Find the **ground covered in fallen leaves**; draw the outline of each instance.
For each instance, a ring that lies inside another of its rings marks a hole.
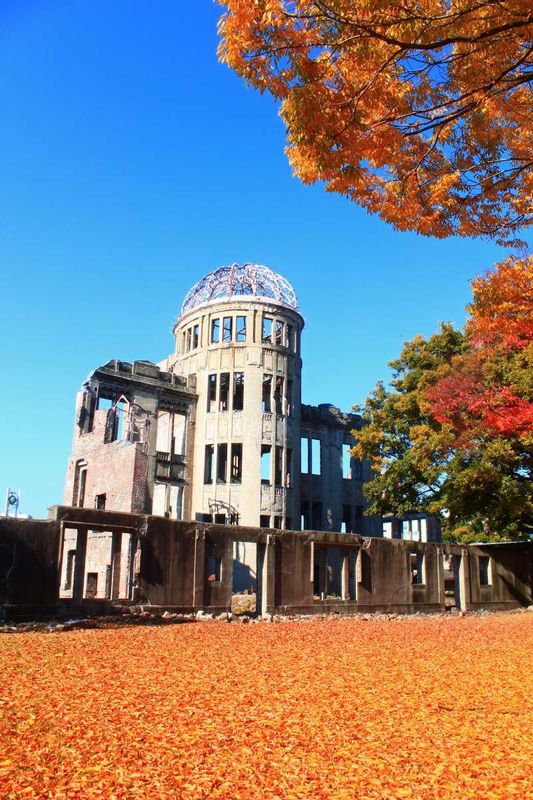
[[[437,798],[489,800],[493,798],[533,798],[533,668],[533,613],[387,620],[336,619],[239,625],[220,622],[47,633],[1,635],[0,799],[9,800],[28,798],[182,799],[220,798],[249,800],[279,798],[287,800]]]

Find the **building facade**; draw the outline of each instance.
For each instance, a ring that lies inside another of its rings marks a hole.
[[[203,278],[188,292],[173,330],[176,345],[172,354],[159,364],[143,361],[130,363],[114,360],[92,372],[77,397],[72,453],[68,468],[64,501],[69,506],[146,514],[201,522],[290,530],[313,530],[399,538],[399,530],[410,532],[409,524],[399,528],[397,521],[364,515],[363,483],[371,479],[369,464],[354,459],[350,453],[361,418],[326,404],[311,406],[301,404],[301,339],[304,323],[294,290],[286,279],[264,266],[246,264],[219,268]],[[255,575],[255,545],[236,544],[236,561],[248,566],[242,585],[248,585]],[[100,565],[106,561],[103,555],[112,545],[110,535],[100,532],[88,550],[88,558]],[[438,541],[441,533],[433,526],[419,523],[420,541]],[[107,579],[101,569],[98,577],[100,588]]]

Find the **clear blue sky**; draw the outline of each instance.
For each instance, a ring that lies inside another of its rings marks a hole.
[[[210,269],[236,261],[261,262],[286,275],[295,286],[305,320],[303,400],[308,403],[331,402],[345,409],[363,400],[377,380],[388,376],[386,364],[399,353],[402,342],[420,332],[430,335],[443,319],[462,325],[469,294],[468,279],[501,258],[504,252],[494,244],[466,240],[440,241],[397,232],[345,200],[328,194],[320,187],[304,187],[293,178],[283,152],[284,130],[272,100],[248,88],[216,59],[218,7],[212,1],[126,0],[6,0],[0,3],[0,265],[1,271],[0,358],[0,502],[8,485],[22,490],[21,511],[43,517],[49,504],[60,502],[72,431],[75,392],[90,371],[111,358],[159,360],[172,351],[171,327],[187,289]]]

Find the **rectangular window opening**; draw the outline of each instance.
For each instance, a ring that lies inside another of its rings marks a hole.
[[[217,405],[217,374],[212,374],[208,376],[207,407],[207,412],[212,412],[216,411]]]
[[[204,475],[204,484],[213,484],[214,460],[214,445],[206,445],[205,448]]]
[[[342,473],[344,479],[352,479],[352,466],[353,460],[351,454],[351,446],[348,444],[342,444]]]
[[[288,448],[286,451],[285,479],[285,487],[291,487],[292,483],[292,449]]]
[[[66,570],[65,577],[64,589],[68,590],[72,588],[72,584],[76,553],[76,549],[72,549],[67,552]]]
[[[220,343],[220,319],[211,319],[211,330],[210,343]]]
[[[229,373],[221,373],[220,378],[220,388],[219,407],[219,411],[227,411],[229,407],[229,397],[230,375]]]
[[[276,379],[274,397],[275,413],[278,415],[282,415],[283,411],[282,403],[283,401],[283,396],[284,378],[277,376]]]
[[[188,327],[187,332],[187,352],[191,350],[192,336],[192,329]]]
[[[294,348],[294,330],[292,325],[286,325],[286,339],[285,343],[287,348],[292,351]]]
[[[192,340],[192,349],[197,349],[199,345],[200,328],[199,324],[195,324],[193,327]]]
[[[425,584],[424,565],[424,555],[421,553],[413,552],[409,554],[410,567],[412,583],[415,584]]]
[[[262,398],[262,412],[271,412],[271,401],[272,379],[272,375],[263,375]]]
[[[347,533],[353,533],[352,511],[352,507],[348,504],[343,504],[343,513],[342,526],[341,531]]]
[[[286,399],[285,397],[286,410],[285,412],[287,416],[291,415],[293,406],[293,383],[292,379],[288,379],[286,383]]]
[[[276,486],[282,486],[282,477],[283,471],[282,467],[283,455],[283,448],[279,446],[275,446],[275,477],[274,481]]]
[[[309,474],[309,447],[308,443],[309,441],[307,437],[301,437],[301,474]]]
[[[272,330],[273,320],[267,317],[263,317],[262,326],[262,343],[272,343]]]
[[[490,557],[483,556],[479,556],[479,568],[480,586],[487,586],[492,584]]]
[[[223,317],[223,342],[232,342],[233,319],[232,317]]]
[[[103,493],[101,494],[97,494],[95,498],[95,509],[100,510],[105,510],[106,504],[106,495],[107,494]]]
[[[86,584],[86,588],[85,597],[88,599],[96,598],[98,589],[98,573],[91,572],[87,574]]]
[[[322,503],[318,501],[312,502],[312,530],[322,530]]]
[[[207,557],[207,580],[210,582],[219,582],[221,579],[221,571],[222,559],[213,557]]]
[[[311,453],[312,471],[313,475],[321,475],[321,449],[320,440],[314,438],[310,441],[312,441]]]
[[[261,515],[260,518],[260,527],[263,528],[270,528],[270,517],[267,515]]]
[[[372,564],[370,554],[364,549],[360,549],[356,561],[356,582],[369,592],[372,592]]]
[[[271,485],[271,445],[261,445],[261,483],[265,485]]]
[[[236,316],[236,342],[246,342],[246,328],[247,320],[246,316]]]
[[[242,411],[244,404],[244,373],[240,372],[236,372],[233,376],[233,411]]]
[[[276,345],[281,346],[284,344],[284,324],[282,321],[276,320],[275,327],[275,341]]]
[[[231,448],[231,482],[240,484],[242,480],[242,443],[232,443]]]
[[[225,484],[227,481],[227,460],[228,448],[227,444],[218,444],[217,463],[217,483]]]

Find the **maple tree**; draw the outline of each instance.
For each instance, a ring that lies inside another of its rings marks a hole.
[[[389,620],[334,619],[240,625],[218,622],[49,633],[33,632],[0,635],[3,692],[0,701],[0,795],[3,800],[313,800],[458,800],[525,800],[530,794],[533,672],[528,668],[533,642],[532,614],[417,618]]]
[[[345,195],[401,230],[408,229],[440,237],[453,235],[488,236],[511,242],[518,229],[531,222],[533,129],[531,124],[533,64],[533,13],[530,0],[458,0],[452,4],[441,0],[405,0],[401,3],[386,0],[219,0],[226,10],[220,21],[220,58],[249,83],[281,100],[281,115],[288,131],[287,153],[295,174],[305,183],[324,182],[328,190]]]
[[[355,452],[358,457],[372,460],[376,476],[365,488],[372,513],[401,515],[414,510],[440,514],[446,537],[460,541],[514,539],[530,535],[533,530],[533,357],[533,259],[510,257],[488,274],[472,281],[474,298],[468,309],[471,315],[463,333],[446,324],[427,340],[420,336],[405,344],[399,359],[390,363],[394,373],[388,390],[380,383],[367,400],[362,414],[366,424],[355,434],[358,440]]]

